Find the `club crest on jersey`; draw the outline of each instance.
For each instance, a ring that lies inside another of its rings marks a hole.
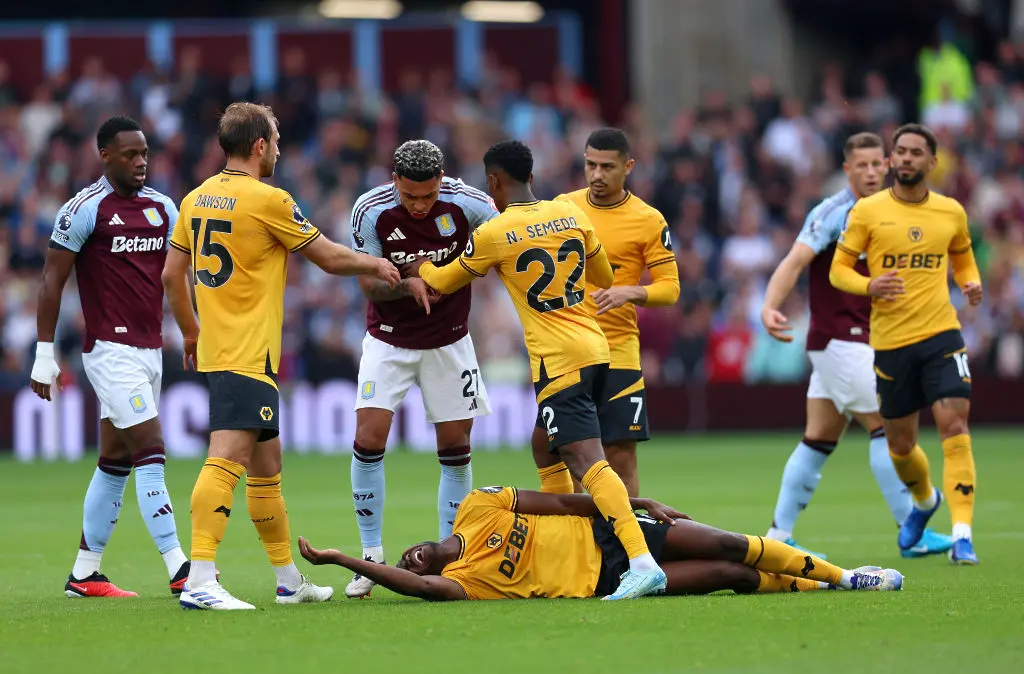
[[[71,228],[72,222],[72,214],[66,211],[64,211],[60,216],[58,222],[58,229],[62,231],[67,231]]]
[[[375,395],[375,381],[366,381],[362,386],[361,391],[361,395],[363,399],[367,400],[372,399]]]
[[[923,237],[923,233],[920,227],[914,226],[909,228],[908,232],[908,236],[912,242],[917,242],[921,241]]]
[[[263,406],[260,411],[260,416],[264,421],[268,422],[273,419],[273,412],[272,408],[268,406]]]
[[[494,531],[488,538],[486,542],[486,547],[490,549],[495,549],[501,546],[503,541],[503,537],[498,533]]]
[[[150,224],[155,227],[160,227],[163,223],[163,219],[158,210],[153,207],[143,209],[143,213]]]
[[[446,213],[435,218],[435,223],[441,236],[450,237],[456,232],[456,227],[451,215]]]
[[[135,413],[141,413],[145,412],[147,408],[147,404],[145,398],[141,395],[135,395],[130,398],[129,402],[132,408]]]

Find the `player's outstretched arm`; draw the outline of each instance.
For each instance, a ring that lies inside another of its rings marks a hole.
[[[472,282],[475,278],[480,277],[476,273],[472,272],[463,264],[461,258],[455,263],[441,267],[437,267],[422,257],[405,267],[407,273],[411,276],[420,278],[432,289],[442,294],[451,294]]]
[[[468,599],[461,585],[449,579],[437,575],[420,576],[410,571],[349,556],[335,549],[322,550],[314,549],[304,537],[299,537],[299,548],[303,557],[313,565],[332,564],[341,566],[364,576],[384,587],[400,594],[432,601],[451,601]]]
[[[358,253],[343,245],[331,241],[326,237],[321,235],[299,250],[305,257],[329,274],[342,276],[366,275],[378,279],[391,289],[401,281],[398,270],[390,261],[383,258]]]
[[[525,490],[516,490],[516,498],[513,511],[521,514],[544,515],[564,515],[588,517],[599,516],[600,512],[589,494],[555,494]],[[630,504],[633,509],[644,510],[657,519],[669,523],[676,519],[690,519],[687,515],[651,499],[641,498],[630,498]]]
[[[52,245],[47,252],[44,264],[42,282],[38,293],[37,312],[37,341],[36,356],[30,377],[30,386],[35,393],[45,400],[51,400],[50,387],[55,380],[60,385],[59,375],[60,371],[55,359],[53,343],[61,305],[62,294],[76,259],[76,252]]]
[[[188,275],[191,267],[190,255],[172,245],[169,249],[161,277],[165,293],[174,318],[183,336],[184,360],[184,367],[196,369],[197,347],[199,332],[199,325],[194,312],[193,300],[189,287]]]
[[[781,305],[792,291],[804,269],[808,266],[815,256],[815,251],[809,246],[800,242],[796,242],[771,276],[766,289],[761,315],[762,323],[771,337],[783,342],[790,342],[794,339],[789,333],[792,328],[787,318],[780,310]]]

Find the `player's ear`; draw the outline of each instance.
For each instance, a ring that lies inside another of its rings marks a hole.
[[[531,172],[529,176],[527,184],[532,188],[534,180],[534,174]]]
[[[635,165],[635,158],[628,158],[625,164],[625,175],[629,175],[633,169]]]

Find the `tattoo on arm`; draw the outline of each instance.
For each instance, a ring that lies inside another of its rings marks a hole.
[[[381,279],[361,277],[361,284],[365,297],[369,300],[375,302],[381,302],[392,301],[409,296],[408,284],[407,279],[403,279],[393,288],[389,288],[387,284]]]

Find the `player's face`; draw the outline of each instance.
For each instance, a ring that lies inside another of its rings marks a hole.
[[[275,125],[272,137],[269,142],[264,141],[265,145],[264,153],[261,158],[260,165],[260,178],[272,177],[274,173],[277,161],[280,155],[279,145],[280,135]]]
[[[434,542],[425,542],[411,547],[403,553],[398,566],[420,575],[435,575],[440,573],[443,569],[438,552],[439,544]]]
[[[393,174],[393,180],[403,205],[413,218],[421,219],[426,217],[437,200],[441,183],[441,176],[426,181],[418,182]]]
[[[856,194],[860,198],[872,195],[881,189],[888,166],[882,148],[858,148],[853,151],[850,157],[844,164],[844,169],[849,179],[851,186]]]
[[[111,143],[100,151],[101,157],[107,169],[107,174],[119,184],[137,191],[142,188],[145,182],[148,162],[148,146],[144,134],[140,131],[122,131],[117,134]]]
[[[922,136],[912,133],[905,133],[897,140],[892,152],[890,163],[896,174],[896,179],[902,186],[914,186],[922,182],[927,175],[936,165],[936,157],[931,153],[926,140]]]
[[[596,150],[588,146],[585,151],[584,157],[585,163],[585,175],[589,189],[594,196],[600,198],[615,196],[624,189],[626,179],[634,165],[635,161],[614,150]]]

